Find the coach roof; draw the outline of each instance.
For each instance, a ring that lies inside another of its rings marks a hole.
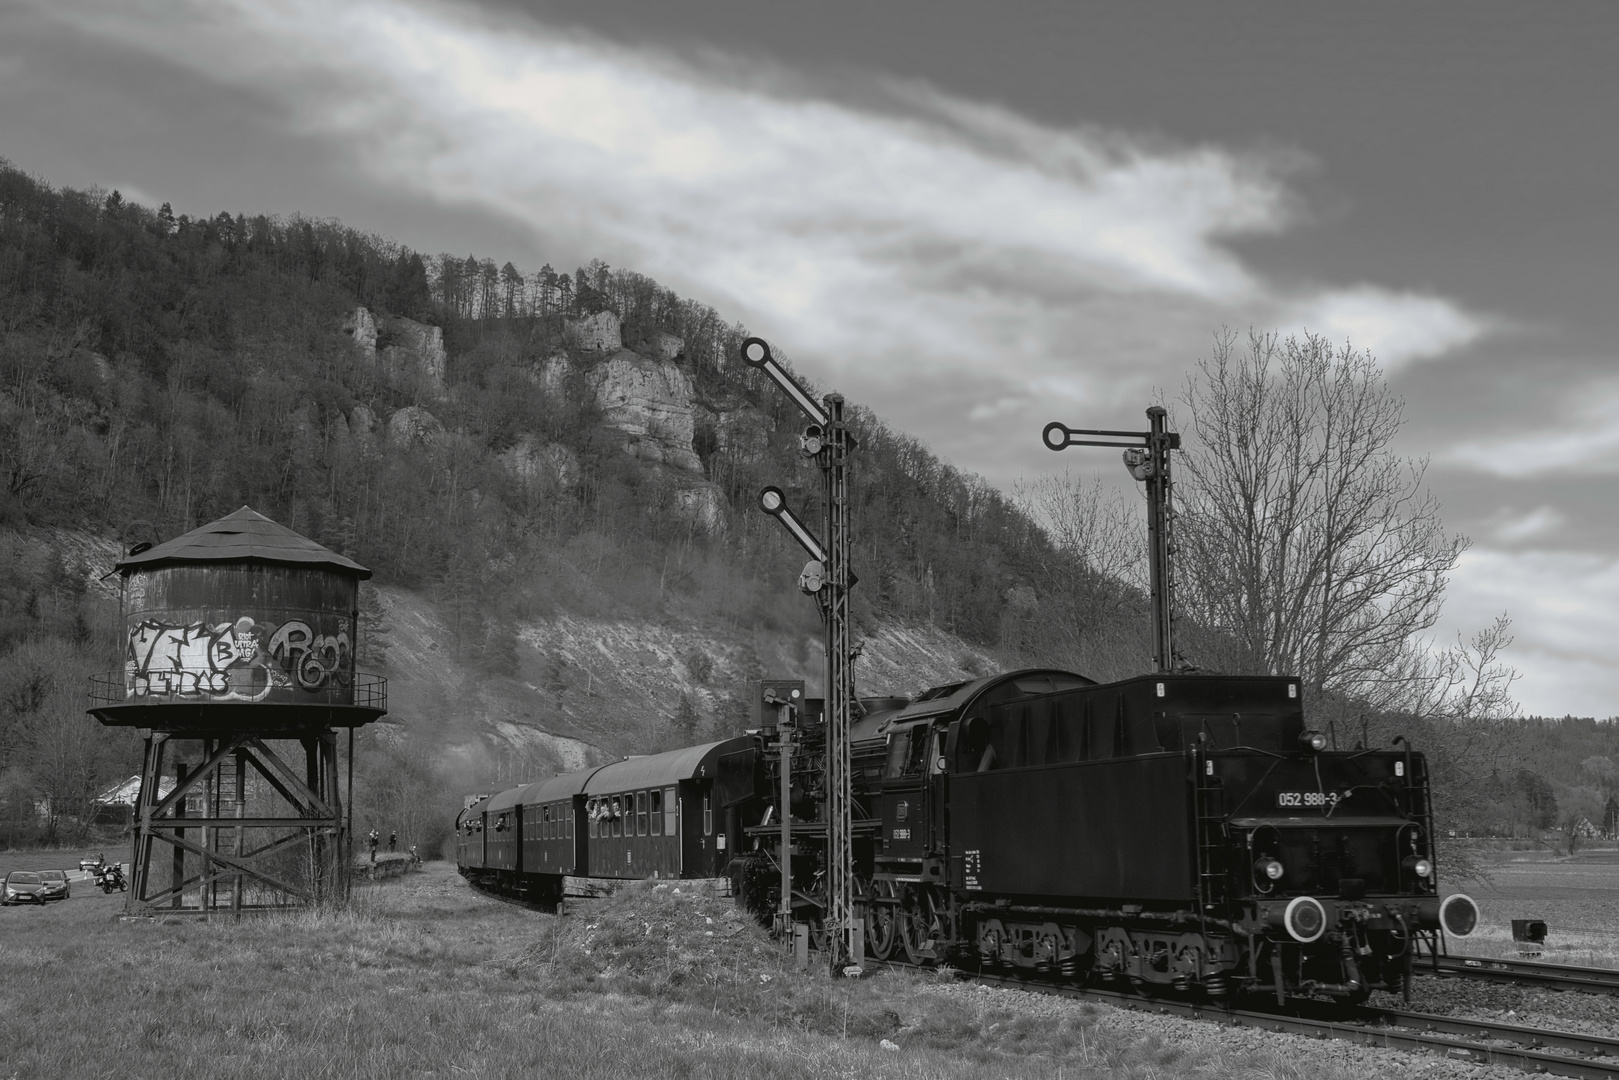
[[[715,777],[717,770],[717,760],[726,754],[747,748],[752,743],[746,735],[652,755],[633,757],[607,765],[590,777],[584,788],[585,793],[592,795],[663,786],[685,780]]]

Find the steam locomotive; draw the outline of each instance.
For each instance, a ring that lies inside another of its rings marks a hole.
[[[936,962],[1217,1000],[1255,992],[1361,1001],[1374,989],[1407,990],[1418,952],[1476,928],[1478,907],[1462,893],[1441,898],[1437,887],[1429,777],[1424,757],[1399,739],[1392,748],[1334,749],[1328,737],[1305,726],[1299,684],[1292,678],[1160,673],[1101,685],[1066,670],[1014,671],[929,690],[914,699],[867,699],[851,732],[856,902],[870,956]],[[790,840],[793,920],[816,925],[825,910],[824,729],[810,706],[787,710],[776,725],[736,738],[564,775],[474,802],[458,819],[460,872],[481,889],[555,910],[565,875],[622,878],[731,876],[743,901],[762,915],[778,908],[783,814]],[[794,745],[784,801],[776,741],[785,732]]]

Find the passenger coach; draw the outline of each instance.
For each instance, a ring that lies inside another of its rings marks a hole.
[[[553,911],[561,903],[565,876],[601,878],[704,878],[724,875],[741,835],[733,814],[723,813],[716,784],[721,758],[751,751],[751,740],[744,736],[653,755],[638,756],[497,793],[471,803],[458,818],[458,870],[477,888]]]

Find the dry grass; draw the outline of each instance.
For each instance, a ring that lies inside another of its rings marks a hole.
[[[78,898],[49,911],[9,909],[0,914],[0,1077],[318,1078],[483,1077],[921,1078],[1040,1077],[1351,1077],[1362,1073],[1275,1043],[1221,1043],[1219,1030],[1205,1024],[1187,1041],[1139,1031],[1140,1017],[1055,1001],[1031,1010],[941,985],[936,978],[886,974],[858,981],[787,971],[775,946],[706,887],[633,886],[559,920],[477,898],[441,863],[421,875],[361,890],[349,909],[211,923],[172,921],[121,923],[99,895],[70,921]]]
[[[1539,919],[1548,922],[1550,933],[1539,960],[1550,963],[1619,968],[1619,853],[1598,851],[1571,858],[1559,858],[1540,853],[1509,854],[1491,866],[1487,880],[1467,890],[1481,906],[1481,925],[1472,936],[1450,942],[1455,953],[1517,959],[1520,949],[1510,936],[1512,919]]]

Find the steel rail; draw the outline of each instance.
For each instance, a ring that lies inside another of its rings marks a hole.
[[[1619,1063],[1619,1038],[1614,1038],[1486,1021],[1469,1020],[1450,1016],[1408,1012],[1401,1010],[1361,1007],[1353,1012],[1356,1022],[1392,1026],[1461,1036],[1472,1039],[1509,1041],[1532,1049],[1549,1048],[1568,1050],[1581,1055],[1612,1058]]]
[[[1436,962],[1426,958],[1418,962],[1415,973],[1422,975],[1434,975],[1436,966],[1438,976],[1514,983],[1560,989],[1572,989],[1619,995],[1619,970],[1595,968],[1480,957],[1451,955],[1438,957]]]
[[[1132,1011],[1170,1015],[1253,1029],[1346,1041],[1368,1046],[1411,1051],[1438,1051],[1449,1060],[1502,1065],[1525,1071],[1596,1080],[1619,1078],[1619,1056],[1604,1058],[1575,1055],[1619,1055],[1619,1040],[1398,1011],[1358,1008],[1336,1018],[1224,1008],[1219,1006],[1159,998],[1146,998],[1124,992],[1037,982],[1016,977],[959,972],[961,979],[982,984],[1104,1003]],[[883,966],[917,970],[913,964],[868,961]],[[1558,1047],[1575,1053],[1557,1053],[1545,1047]]]

